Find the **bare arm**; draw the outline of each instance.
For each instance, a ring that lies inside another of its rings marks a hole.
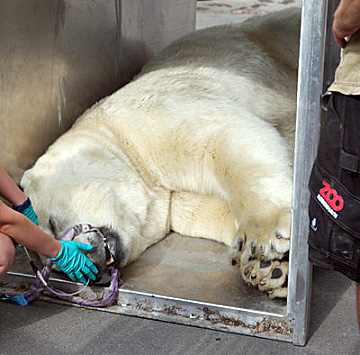
[[[21,205],[27,198],[27,197],[18,187],[9,176],[5,171],[4,169],[0,167],[0,196],[1,196],[11,203],[16,206]]]
[[[21,214],[13,210],[0,201],[0,232],[9,236],[17,242],[34,251],[47,257],[51,257],[53,258],[57,256],[61,248],[61,243],[46,233],[27,218]]]
[[[352,35],[360,29],[360,0],[341,0],[339,5],[334,14],[334,19],[332,28],[335,39],[343,49],[347,44],[345,37]]]

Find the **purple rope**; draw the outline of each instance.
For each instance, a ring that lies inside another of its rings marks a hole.
[[[28,291],[24,293],[24,296],[27,300],[29,304],[39,297],[40,293],[45,289],[45,287],[42,282],[38,276],[36,276],[34,283],[33,283]],[[45,281],[48,282],[49,276],[50,276],[51,268],[52,261],[48,259],[44,268],[40,271]]]
[[[110,288],[109,286],[110,293],[105,300],[97,301],[88,301],[81,298],[77,296],[55,295],[46,289],[42,292],[49,296],[55,297],[74,303],[85,306],[98,307],[104,307],[112,305],[116,300],[118,293],[118,270],[111,268],[112,274],[112,278]],[[53,289],[57,292],[59,290]]]
[[[33,302],[38,298],[41,293],[51,297],[55,297],[74,303],[85,306],[98,307],[104,307],[112,305],[116,301],[118,293],[118,269],[112,268],[108,268],[112,273],[111,283],[109,287],[110,292],[107,298],[103,300],[99,301],[89,301],[85,300],[78,296],[58,295],[55,294],[46,289],[38,276],[27,292],[24,293],[24,296],[29,303]],[[46,282],[48,282],[49,277],[51,270],[51,260],[48,260],[45,267],[41,272],[43,277]],[[63,292],[56,289],[52,289],[57,292]]]

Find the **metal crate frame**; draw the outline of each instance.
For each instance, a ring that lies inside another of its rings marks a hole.
[[[201,302],[142,292],[119,289],[117,305],[98,310],[116,313],[143,317],[231,332],[291,342],[296,345],[305,345],[308,331],[312,267],[308,261],[308,250],[307,246],[308,230],[308,216],[307,211],[309,196],[307,184],[315,154],[318,138],[320,115],[320,100],[323,82],[324,55],[326,30],[326,21],[328,9],[328,1],[303,0],[298,82],[297,111],[297,121],[294,166],[294,182],[292,212],[290,263],[289,276],[289,290],[286,315],[282,315]],[[33,276],[17,273],[9,273],[1,284],[1,288],[14,290],[29,286],[33,280]],[[78,286],[70,282],[61,280],[54,280],[54,286],[67,291],[74,291]],[[106,293],[106,289],[95,287],[91,290],[100,296]],[[50,300],[47,296],[41,299]]]

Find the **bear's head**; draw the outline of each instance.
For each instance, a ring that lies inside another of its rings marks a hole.
[[[90,150],[77,145],[59,149],[65,146],[57,143],[55,148],[51,147],[36,163],[33,167],[25,172],[20,184],[26,195],[30,197],[39,219],[39,226],[57,239],[61,239],[64,234],[71,226],[81,224],[88,224],[97,228],[101,233],[92,232],[75,236],[74,240],[92,245],[93,249],[86,254],[97,267],[99,271],[97,283],[107,283],[111,277],[108,266],[113,265],[118,268],[123,266],[127,263],[132,246],[132,233],[138,229],[136,215],[137,211],[132,210],[129,201],[132,192],[139,197],[139,186],[128,184],[126,169],[122,169],[115,164],[111,164],[106,156],[101,157],[97,150],[93,155]],[[137,200],[140,205],[145,201]]]

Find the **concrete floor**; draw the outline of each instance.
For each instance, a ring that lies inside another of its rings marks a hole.
[[[211,26],[215,26],[225,24],[241,22],[254,15],[265,14],[274,11],[280,10],[292,6],[301,6],[301,0],[199,0],[197,2],[197,19],[196,28],[199,29]]]
[[[0,355],[25,354],[29,355],[78,354],[134,354],[138,355],[183,354],[211,354],[226,355],[231,354],[252,355],[257,354],[276,355],[280,354],[335,355],[358,355],[360,351],[360,340],[355,311],[355,287],[349,280],[337,273],[315,269],[314,276],[309,341],[305,347],[297,347],[288,343],[228,333],[121,315],[42,302],[36,302],[30,306],[22,307],[0,301]]]
[[[43,302],[37,302],[27,307],[21,307],[0,301],[0,355],[21,354],[33,355],[60,354],[176,354],[267,354],[295,354],[358,355],[360,351],[360,340],[355,311],[355,288],[353,283],[338,273],[315,269],[314,274],[309,341],[305,347],[296,347],[291,344],[186,326],[72,307]],[[254,14],[263,13],[292,5],[300,2],[289,0],[254,0],[214,1],[198,1],[198,11],[197,28],[232,22],[239,22]]]

